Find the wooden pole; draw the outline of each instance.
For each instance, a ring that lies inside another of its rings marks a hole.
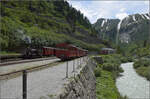
[[[73,72],[75,72],[75,60],[73,60]]]
[[[68,62],[67,60],[66,67],[66,78],[68,78]]]
[[[27,99],[27,71],[25,69],[23,72],[23,99]]]
[[[78,65],[77,63],[77,66],[79,66],[79,57],[77,60]]]
[[[80,66],[81,64],[81,56],[80,58]]]

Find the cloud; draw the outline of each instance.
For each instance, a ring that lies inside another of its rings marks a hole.
[[[96,13],[92,10],[89,9],[88,6],[84,6],[82,2],[79,2],[73,1],[72,0],[71,5],[82,13],[84,14],[84,16],[88,17],[90,19],[94,16],[96,16],[98,14]],[[71,2],[69,1],[68,1],[69,3]]]
[[[68,1],[69,3],[70,4],[78,10],[79,10],[86,16],[87,16],[91,23],[94,23],[98,20],[96,19],[103,18],[110,18],[108,19],[117,18],[122,19],[124,17],[131,14],[142,13],[148,13],[149,9],[149,2],[147,1],[98,1],[94,0],[88,1],[90,0],[84,1],[80,1],[76,0],[78,1]]]
[[[143,2],[147,5],[149,5],[150,1],[145,1]]]
[[[128,14],[126,13],[118,13],[117,15],[116,13],[116,18],[121,19],[122,19],[128,16]]]
[[[124,12],[126,9],[127,8],[122,8],[121,7],[120,12]]]

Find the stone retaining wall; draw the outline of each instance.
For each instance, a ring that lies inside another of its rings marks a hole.
[[[94,70],[96,66],[96,62],[93,61],[95,60],[90,59],[89,60],[85,66],[81,68],[80,74],[79,72],[75,77],[73,77],[71,78],[69,83],[65,85],[64,90],[59,96],[58,99],[96,99],[96,79],[94,74]]]

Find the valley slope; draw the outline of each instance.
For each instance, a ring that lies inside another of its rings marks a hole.
[[[11,51],[19,49],[26,46],[37,46],[35,47],[44,46],[55,46],[55,44],[62,43],[67,42],[65,43],[70,43],[83,48],[90,50],[99,50],[103,45],[103,41],[99,38],[97,36],[98,33],[96,31],[92,26],[88,19],[82,13],[71,6],[69,4],[67,1],[60,0],[58,1],[53,0],[49,1],[15,1],[11,0],[9,1],[0,1],[1,10],[0,25],[0,40],[1,50],[4,51]]]

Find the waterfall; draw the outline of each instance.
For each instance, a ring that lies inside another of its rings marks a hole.
[[[116,45],[118,45],[119,33],[122,21],[121,19],[117,26],[117,30],[116,41]]]
[[[105,21],[104,19],[101,25],[101,27],[103,27],[105,22]]]

